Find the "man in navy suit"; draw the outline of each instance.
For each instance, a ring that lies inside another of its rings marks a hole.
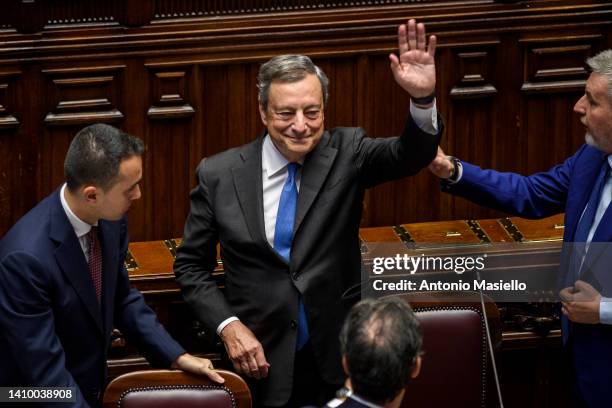
[[[112,328],[117,326],[131,343],[137,345],[153,365],[176,368],[206,375],[218,382],[224,381],[212,368],[210,360],[197,358],[185,353],[184,349],[170,337],[138,291],[130,288],[124,258],[128,246],[127,223],[125,216],[133,201],[140,198],[143,144],[140,140],[108,125],[96,124],[82,129],[72,141],[65,160],[64,169],[66,183],[45,199],[17,222],[0,243],[0,348],[3,353],[0,374],[0,386],[30,386],[73,387],[77,400],[69,406],[84,407],[99,406],[106,382],[106,360]],[[54,408],[62,405],[57,403],[48,403]]]
[[[443,190],[469,199],[477,203],[529,218],[539,218],[565,212],[564,248],[561,263],[560,283],[561,287],[563,340],[567,350],[576,386],[574,394],[576,406],[604,407],[612,405],[612,297],[612,276],[610,243],[612,239],[612,179],[610,175],[612,144],[612,50],[606,50],[587,60],[592,72],[587,81],[585,93],[574,107],[586,129],[586,143],[570,158],[546,172],[538,173],[529,176],[486,170],[446,155],[440,148],[437,156],[430,166],[430,170],[442,179]]]
[[[338,399],[330,401],[326,406],[331,408],[340,407],[345,408],[374,407],[396,408],[401,405],[407,383],[419,374],[421,363],[422,332],[418,321],[412,310],[406,302],[396,297],[377,299],[365,299],[354,306],[349,313],[342,327],[340,338],[343,368],[349,378],[348,383],[350,390],[345,400]]]

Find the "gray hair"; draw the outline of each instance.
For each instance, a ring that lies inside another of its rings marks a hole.
[[[328,96],[328,85],[329,81],[322,69],[315,65],[309,57],[302,55],[281,55],[273,58],[261,65],[257,78],[258,98],[260,104],[267,110],[269,97],[269,89],[272,82],[277,81],[284,83],[288,83],[297,82],[305,78],[308,74],[312,74],[316,75],[320,82],[323,96],[323,103],[326,104]]]
[[[588,58],[586,62],[593,72],[606,76],[608,80],[608,95],[612,101],[612,48],[607,50],[603,51],[592,57]]]
[[[388,297],[377,300],[367,299],[358,302],[349,312],[341,330],[340,337],[341,353],[346,359],[352,386],[355,393],[374,402],[382,404],[395,398],[407,384],[418,356],[421,354],[422,336],[420,325],[413,311],[405,301],[396,297]]]
[[[140,156],[144,151],[144,146],[141,140],[122,131],[112,126],[104,124],[95,124],[86,127],[77,133],[70,145],[64,163],[64,174],[67,185],[70,191],[75,191],[82,186],[90,184],[107,190],[113,186],[117,179],[121,162],[133,156]]]

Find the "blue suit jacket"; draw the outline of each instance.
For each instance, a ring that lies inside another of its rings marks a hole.
[[[468,163],[463,163],[463,175],[459,183],[453,185],[443,184],[443,189],[482,205],[529,218],[540,218],[565,212],[564,248],[561,261],[560,286],[573,286],[574,272],[570,266],[570,247],[574,240],[577,224],[588,201],[601,167],[606,157],[602,152],[585,144],[576,153],[561,164],[548,171],[527,176],[481,169]],[[571,348],[578,384],[582,397],[592,406],[612,406],[612,326],[599,324],[591,325],[572,323],[564,319],[564,343]],[[604,297],[612,297],[612,251],[606,250],[610,244],[591,244],[580,278],[592,284]],[[612,205],[604,213],[591,242],[612,243]]]
[[[174,341],[157,321],[155,315],[138,291],[129,287],[128,276],[123,264],[128,242],[126,219],[113,222],[100,220],[99,228],[103,259],[103,289],[101,306],[97,301],[85,258],[75,233],[62,207],[58,189],[19,220],[0,242],[0,349],[3,353],[0,369],[0,385],[5,386],[57,386],[76,387],[77,400],[76,407],[99,405],[106,379],[106,358],[113,326],[118,327],[132,343],[137,345],[153,364],[168,367],[184,350]],[[48,406],[58,407],[62,404],[52,403]]]

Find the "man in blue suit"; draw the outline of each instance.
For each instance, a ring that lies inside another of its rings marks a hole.
[[[612,63],[612,50],[607,50],[587,60],[592,72],[587,82],[585,93],[574,107],[586,129],[586,143],[570,158],[546,172],[538,173],[529,176],[486,170],[446,155],[440,148],[429,169],[442,179],[443,190],[469,199],[479,204],[530,218],[539,218],[565,212],[565,227],[560,279],[561,287],[563,340],[569,355],[576,386],[574,395],[576,406],[602,407],[612,405],[612,251],[607,250],[612,240],[612,180],[610,169],[612,165]]]
[[[124,258],[128,245],[126,213],[133,201],[140,198],[143,144],[140,140],[108,125],[96,124],[81,130],[72,141],[65,160],[64,169],[66,183],[19,220],[0,242],[0,348],[3,352],[0,374],[0,386],[73,387],[77,402],[67,405],[79,407],[99,406],[106,381],[106,359],[113,327],[118,327],[131,343],[137,345],[153,365],[177,368],[206,375],[218,382],[224,381],[212,368],[210,360],[197,358],[185,353],[184,349],[169,336],[137,290],[130,288]],[[48,403],[53,407],[63,406],[57,403]]]

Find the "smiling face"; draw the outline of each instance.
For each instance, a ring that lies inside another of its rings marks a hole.
[[[324,132],[324,108],[321,84],[316,75],[309,74],[303,79],[296,82],[272,82],[269,89],[267,110],[260,104],[259,108],[262,121],[267,128],[269,134],[275,146],[288,161],[296,162],[302,159],[316,147]]]
[[[574,107],[574,111],[581,116],[580,120],[586,128],[586,132],[585,139],[587,144],[591,145],[608,154],[612,153],[612,98],[610,94],[609,86],[607,77],[601,74],[593,72],[590,76],[586,85],[585,93],[577,102]]]

